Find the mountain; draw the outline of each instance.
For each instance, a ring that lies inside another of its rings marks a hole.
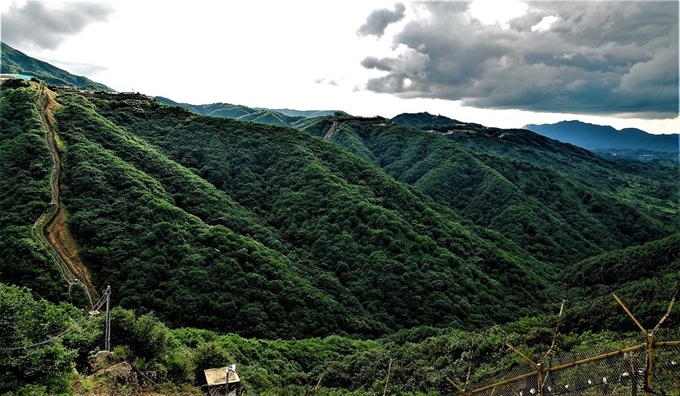
[[[346,122],[339,118],[312,119],[300,127],[318,137],[328,136],[328,130],[337,129],[332,140],[350,151],[381,168],[396,180],[409,184],[481,227],[491,228],[517,243],[540,260],[566,266],[596,254],[658,239],[678,229],[677,214],[677,163],[639,164],[609,161],[581,148],[555,141],[527,130],[507,130],[462,123],[442,117],[422,113],[398,115],[389,123],[378,123],[354,119]],[[630,196],[643,184],[646,193]],[[421,128],[408,127],[397,122]]]
[[[657,135],[648,133],[639,129],[629,128],[617,130],[610,126],[595,125],[578,121],[563,121],[553,124],[534,125],[529,123],[524,128],[554,139],[594,151],[637,150],[642,150],[654,152],[674,153],[678,152],[680,134]]]
[[[569,299],[555,352],[587,349],[626,337],[632,325],[609,295],[615,290],[649,329],[664,312],[678,268],[678,163],[611,161],[580,148],[527,131],[490,128],[422,113],[400,115],[394,119],[353,117],[342,113],[294,121],[297,128],[202,115],[140,94],[92,92],[50,87],[39,81],[9,80],[0,89],[0,300],[2,332],[0,340],[0,392],[67,394],[69,384],[81,395],[96,389],[116,393],[95,376],[85,380],[73,373],[93,374],[89,357],[102,346],[104,315],[93,316],[77,282],[68,281],[41,238],[41,219],[61,203],[59,225],[73,236],[72,246],[87,267],[98,291],[111,284],[113,359],[130,361],[137,370],[154,370],[162,390],[203,386],[201,369],[236,362],[248,394],[372,394],[382,391],[397,394],[450,394],[446,376],[464,382],[474,353],[474,383],[507,368],[517,368],[519,358],[504,345],[509,341],[530,356],[541,356],[551,347],[558,301]],[[670,315],[663,327],[677,328],[677,316]]]
[[[416,166],[427,173],[420,179],[394,172],[394,163],[385,168],[373,149],[348,132],[352,125],[362,125],[363,129],[376,127],[375,122],[337,112],[335,117],[320,117],[295,121],[292,125],[320,137],[324,136],[332,127],[334,120],[341,120],[342,126],[335,141],[353,153],[381,167],[399,180],[413,184],[439,202],[453,208],[476,224],[494,229],[519,244],[540,259],[562,264],[574,263],[593,254],[659,238],[677,228],[665,207],[674,196],[673,182],[675,169],[672,164],[639,168],[604,160],[586,150],[552,140],[526,130],[507,130],[468,123],[426,113],[402,114],[392,119],[392,123],[406,125],[428,132],[437,132],[448,140],[458,143],[449,145],[426,134],[413,132],[398,136],[401,154],[410,152],[409,145],[420,147],[426,143],[439,152],[426,158],[413,158],[411,154],[399,161],[401,166],[414,166],[410,161],[421,161]],[[629,178],[659,185],[661,204],[653,196],[646,205],[652,216],[646,214],[625,198]],[[452,162],[464,163],[468,174],[457,172],[452,174]],[[492,187],[474,190],[468,187],[487,179]],[[617,190],[618,196],[603,197],[596,189]],[[635,219],[635,224],[623,225],[624,215]],[[450,155],[450,150],[460,151],[461,145],[471,152]],[[601,177],[595,178],[585,169],[598,169]],[[220,116],[235,117],[239,114],[213,113]],[[582,204],[573,204],[573,197],[581,197]],[[464,190],[451,190],[456,186],[469,186]],[[537,186],[547,187],[554,192],[541,191]],[[388,148],[387,156],[395,154]],[[389,129],[378,125],[379,130]],[[470,161],[470,155],[478,158]]]
[[[74,86],[80,88],[88,88],[97,89],[110,92],[114,90],[102,84],[93,81],[85,77],[74,75],[64,70],[54,66],[48,63],[31,57],[17,50],[2,42],[0,54],[0,73],[22,74],[31,75],[40,79],[50,84],[61,86]]]
[[[281,113],[289,116],[296,117],[300,117],[311,118],[315,117],[333,115],[339,111],[319,110],[305,110],[283,109],[275,109],[259,108],[255,108],[255,110],[260,110],[271,111]]]
[[[161,103],[173,106],[179,106],[198,114],[217,117],[232,118],[247,121],[259,122],[269,124],[291,126],[296,127],[299,123],[305,119],[336,114],[348,114],[340,111],[331,111],[315,110],[305,111],[286,109],[251,108],[246,106],[223,103],[219,103],[199,105],[184,103],[179,103],[167,98],[158,96],[154,98]]]
[[[111,285],[116,291],[116,304],[143,312],[153,311],[174,327],[190,326],[270,338],[285,338],[345,334],[368,337],[420,325],[474,327],[509,320],[520,312],[534,309],[540,295],[553,292],[541,275],[552,265],[532,257],[526,250],[495,232],[474,225],[417,190],[398,181],[339,146],[292,128],[197,115],[182,108],[167,106],[143,95],[91,93],[57,90],[55,99],[61,107],[54,111],[63,163],[62,198],[71,232],[96,285]],[[33,247],[29,226],[45,205],[43,196],[26,193],[17,198],[15,189],[3,186],[7,207],[1,228],[19,253]],[[6,141],[23,142],[26,138],[21,125],[37,117],[35,106],[43,97],[36,83],[20,86],[2,89],[21,111],[5,118]],[[43,262],[44,256],[27,255],[19,269],[4,257],[0,270],[5,282],[21,279],[31,284],[53,284],[53,278],[28,279],[31,268]],[[44,192],[47,175],[42,167],[33,172],[21,172],[19,167],[6,169],[18,175],[11,181],[20,185],[39,184]],[[49,157],[42,151],[29,150],[23,155],[30,164]],[[526,287],[536,291],[535,297],[522,296]],[[6,148],[7,156],[20,147],[14,143]],[[15,212],[24,207],[33,208],[29,215]]]
[[[293,112],[288,111],[286,113],[274,110],[249,108],[250,107],[225,103],[220,103],[197,105],[176,102],[160,96],[155,98],[161,103],[168,105],[181,107],[201,115],[236,119],[244,121],[250,121],[276,125],[291,126],[297,122],[306,118],[308,116],[300,115],[289,115]]]
[[[45,271],[44,277],[33,277],[35,269],[50,266],[45,255],[23,254],[34,247],[29,230],[20,225],[33,223],[45,206],[49,175],[49,155],[28,139],[39,139],[41,118],[35,109],[54,96],[54,120],[62,155],[62,200],[70,230],[96,284],[115,287],[119,304],[128,308],[155,311],[172,326],[188,326],[233,331],[252,336],[289,338],[332,334],[349,334],[367,337],[421,325],[474,327],[507,321],[519,313],[531,311],[537,302],[523,294],[529,288],[534,296],[558,292],[551,283],[564,268],[602,253],[654,241],[677,231],[677,164],[632,164],[609,161],[572,145],[562,144],[526,130],[504,130],[464,124],[458,132],[448,129],[456,120],[428,120],[427,114],[401,115],[394,119],[414,126],[401,125],[382,118],[353,117],[341,114],[300,120],[301,129],[199,115],[139,94],[83,93],[63,88],[52,93],[34,82],[17,82],[4,86],[3,152],[8,161],[6,184],[0,202],[5,202],[1,228],[7,248],[0,265],[3,280],[20,281],[46,294],[56,282],[58,271]],[[321,138],[334,130],[331,143]],[[233,315],[231,320],[221,314],[225,309]],[[447,132],[431,132],[432,125]]]

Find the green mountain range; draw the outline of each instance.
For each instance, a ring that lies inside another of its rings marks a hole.
[[[321,111],[312,111],[308,112],[291,110],[273,110],[261,108],[256,109],[245,106],[225,103],[219,103],[200,105],[195,105],[175,102],[170,99],[159,96],[155,98],[158,102],[169,105],[181,107],[193,112],[201,115],[236,119],[244,121],[250,121],[276,125],[293,126],[298,122],[307,118],[329,113]]]
[[[619,163],[605,160],[585,150],[551,140],[526,130],[502,130],[448,120],[422,113],[397,115],[391,124],[379,125],[359,121],[341,122],[333,140],[350,151],[370,161],[398,181],[410,184],[477,225],[495,230],[524,248],[536,258],[558,266],[571,264],[592,255],[659,238],[677,229],[677,189],[673,184],[678,163],[669,161],[646,164]],[[303,128],[315,136],[324,136],[334,121],[318,119]],[[634,190],[644,185],[649,192],[631,199]]]
[[[593,151],[604,153],[613,157],[621,156],[644,160],[659,158],[665,158],[676,159],[679,151],[680,135],[676,134],[656,135],[634,128],[628,128],[617,130],[610,126],[595,125],[578,121],[564,121],[553,124],[533,125],[526,125],[524,128],[559,141],[572,144]]]
[[[0,73],[20,74],[31,75],[50,84],[61,86],[71,86],[81,88],[88,88],[102,90],[110,92],[114,90],[102,84],[93,81],[85,77],[74,75],[64,70],[54,66],[48,63],[31,57],[15,49],[3,42],[0,42]]]
[[[199,116],[178,107],[167,106],[142,95],[60,92],[55,116],[63,152],[62,198],[81,257],[93,273],[95,284],[114,286],[122,307],[154,311],[173,326],[193,326],[263,337],[302,337],[335,333],[374,336],[420,325],[452,326],[470,328],[506,321],[526,313],[538,302],[523,295],[528,286],[536,295],[560,292],[550,284],[564,268],[598,254],[655,240],[677,231],[677,192],[674,188],[677,163],[631,164],[612,162],[523,131],[481,134],[486,150],[473,150],[476,141],[458,143],[453,137],[396,124],[378,124],[344,116],[309,119],[303,130],[222,118]],[[333,143],[320,139],[335,122],[340,124]],[[39,183],[45,173],[38,173],[19,184]],[[6,129],[21,137],[21,129],[9,124]],[[221,315],[226,308],[237,321]],[[21,231],[7,240],[20,239]],[[324,313],[314,308],[324,304]]]
[[[61,226],[73,236],[65,251],[78,255],[97,291],[111,285],[118,358],[155,372],[168,383],[201,385],[201,369],[230,359],[247,363],[242,373],[254,394],[309,394],[318,378],[325,378],[323,394],[368,394],[379,392],[391,358],[403,363],[394,371],[393,393],[440,394],[451,390],[443,377],[464,378],[467,364],[458,364],[468,349],[471,332],[481,332],[483,340],[477,347],[481,376],[519,363],[493,354],[507,339],[534,351],[548,348],[555,322],[548,318],[562,299],[570,300],[561,341],[564,349],[588,346],[590,332],[629,331],[625,316],[612,318],[611,291],[619,293],[650,329],[663,311],[678,272],[679,198],[677,161],[612,161],[575,146],[559,142],[529,131],[489,128],[426,113],[403,114],[391,119],[354,117],[342,112],[306,117],[225,104],[193,106],[138,94],[89,92],[21,80],[9,80],[0,86],[0,302],[4,332],[0,336],[0,394],[39,383],[54,394],[67,385],[47,382],[45,373],[87,372],[89,352],[100,348],[102,319],[77,321],[88,299],[54,260],[39,235],[41,214],[53,210],[53,191],[58,191],[63,214]],[[28,345],[72,328],[79,332],[32,352],[3,350],[5,346]],[[622,333],[605,333],[598,341],[620,339]],[[54,132],[54,148],[46,143],[46,130]],[[665,325],[678,327],[677,315],[669,317]],[[54,157],[61,161],[56,183]],[[498,337],[499,326],[512,335]]]

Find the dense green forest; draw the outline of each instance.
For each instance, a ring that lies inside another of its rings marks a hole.
[[[137,390],[142,394],[200,394],[205,381],[201,369],[236,363],[244,393],[259,395],[371,395],[375,394],[432,395],[457,394],[445,378],[451,378],[459,384],[476,384],[485,377],[509,368],[524,368],[528,363],[508,348],[505,343],[510,343],[535,360],[546,354],[555,338],[554,356],[588,350],[606,352],[638,344],[640,339],[635,327],[620,309],[608,312],[607,317],[622,320],[622,330],[612,331],[603,325],[596,331],[573,332],[564,328],[578,321],[580,311],[585,310],[606,317],[592,307],[568,307],[565,312],[560,333],[554,333],[558,306],[554,311],[474,332],[423,326],[397,332],[375,340],[359,340],[335,335],[297,340],[265,340],[192,328],[170,329],[153,314],[140,314],[117,307],[111,313],[113,362],[130,361],[137,370],[156,373],[157,377],[151,388]],[[11,392],[34,395],[61,394],[73,391],[78,394],[115,393],[116,384],[91,374],[99,368],[90,366],[91,355],[102,346],[104,316],[89,316],[69,304],[55,304],[34,298],[29,290],[0,283],[0,307],[6,314],[0,318],[4,330],[0,337],[1,345],[29,345],[46,339],[55,334],[64,334],[53,342],[31,348],[7,351],[0,349],[0,393]],[[654,313],[654,322],[643,321],[644,325],[653,326],[665,310],[662,303]],[[677,329],[678,316],[675,312],[665,324],[664,328]],[[677,337],[677,332],[664,333],[664,337]],[[123,390],[133,395],[136,388],[128,387]],[[657,297],[669,299],[669,292]]]
[[[523,130],[501,130],[423,115],[403,115],[393,120],[363,119],[342,114],[295,120],[294,127],[206,116],[138,94],[85,93],[53,87],[59,107],[54,109],[62,166],[62,200],[78,250],[99,289],[112,285],[114,359],[158,374],[158,393],[201,392],[202,369],[236,362],[247,394],[284,395],[365,395],[382,393],[387,383],[389,394],[435,395],[453,392],[445,377],[464,383],[470,361],[474,362],[471,381],[526,363],[504,345],[510,342],[535,358],[548,351],[554,334],[559,301],[567,300],[555,353],[587,349],[633,337],[637,329],[610,296],[616,291],[646,327],[653,327],[665,311],[678,279],[678,163],[670,161],[611,161]],[[0,238],[0,328],[0,393],[57,394],[71,391],[85,394],[112,384],[73,373],[91,374],[90,357],[103,346],[103,316],[90,316],[60,276],[59,270],[32,235],[32,225],[50,203],[50,156],[40,112],[44,98],[42,83],[12,80],[0,86]],[[321,139],[335,122],[339,128],[331,142]],[[663,327],[677,329],[679,317],[673,312]],[[46,344],[20,349],[50,339]]]
[[[0,95],[0,193],[0,273],[0,281],[31,287],[36,295],[55,301],[59,301],[67,297],[64,283],[57,267],[31,236],[31,227],[50,203],[49,175],[51,164],[50,153],[45,143],[45,130],[35,104],[40,100],[40,93],[36,85],[31,85],[27,81],[13,80],[3,83]]]
[[[292,116],[276,111],[264,109],[254,109],[246,106],[223,103],[217,103],[205,105],[193,105],[185,103],[178,103],[163,97],[156,97],[155,99],[163,104],[182,107],[195,113],[208,116],[220,117],[238,119],[244,121],[249,121],[269,124],[290,126],[306,118],[303,116]]]
[[[424,324],[471,328],[506,321],[528,308],[532,298],[520,297],[525,287],[547,293],[549,286],[537,273],[547,267],[515,244],[490,231],[476,227],[412,188],[394,181],[388,175],[331,144],[294,129],[194,115],[180,108],[164,106],[143,96],[103,95],[86,96],[66,93],[59,96],[58,129],[65,146],[64,203],[71,213],[71,230],[81,244],[81,251],[100,284],[110,284],[120,290],[122,306],[153,310],[175,327],[188,325],[266,337],[296,337],[334,333],[374,336]]]
[[[493,229],[522,246],[539,260],[565,266],[596,254],[658,239],[678,230],[677,162],[665,161],[644,164],[628,161],[609,161],[583,149],[551,140],[526,130],[499,130],[420,113],[395,117],[394,124],[379,125],[360,121],[342,122],[333,140],[348,150],[379,166],[395,179],[412,185],[476,224]],[[324,136],[335,118],[309,120],[302,128],[316,136]]]

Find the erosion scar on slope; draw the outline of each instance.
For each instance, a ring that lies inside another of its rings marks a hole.
[[[41,113],[45,126],[48,146],[52,152],[53,164],[52,172],[57,174],[52,176],[52,204],[56,206],[56,211],[45,227],[45,236],[48,241],[59,257],[59,265],[65,265],[67,270],[75,279],[83,284],[91,304],[99,298],[96,290],[91,281],[91,276],[88,269],[83,263],[78,254],[77,246],[67,227],[67,214],[60,202],[60,180],[61,164],[59,151],[56,142],[53,126],[55,122],[52,109],[60,105],[54,99],[55,93],[44,87],[44,95],[45,103]]]
[[[332,125],[331,127],[324,137],[325,140],[332,140],[339,127],[339,124],[336,120]]]

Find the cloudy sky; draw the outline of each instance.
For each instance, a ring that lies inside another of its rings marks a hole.
[[[678,2],[530,1],[489,0],[433,2],[357,1],[222,1],[160,2],[144,1],[34,2],[0,0],[1,40],[23,52],[122,91],[132,90],[191,103],[229,102],[253,107],[342,110],[358,115],[391,117],[403,112],[426,111],[489,126],[510,127],[575,119],[622,128],[637,127],[653,133],[680,133],[678,113]]]

